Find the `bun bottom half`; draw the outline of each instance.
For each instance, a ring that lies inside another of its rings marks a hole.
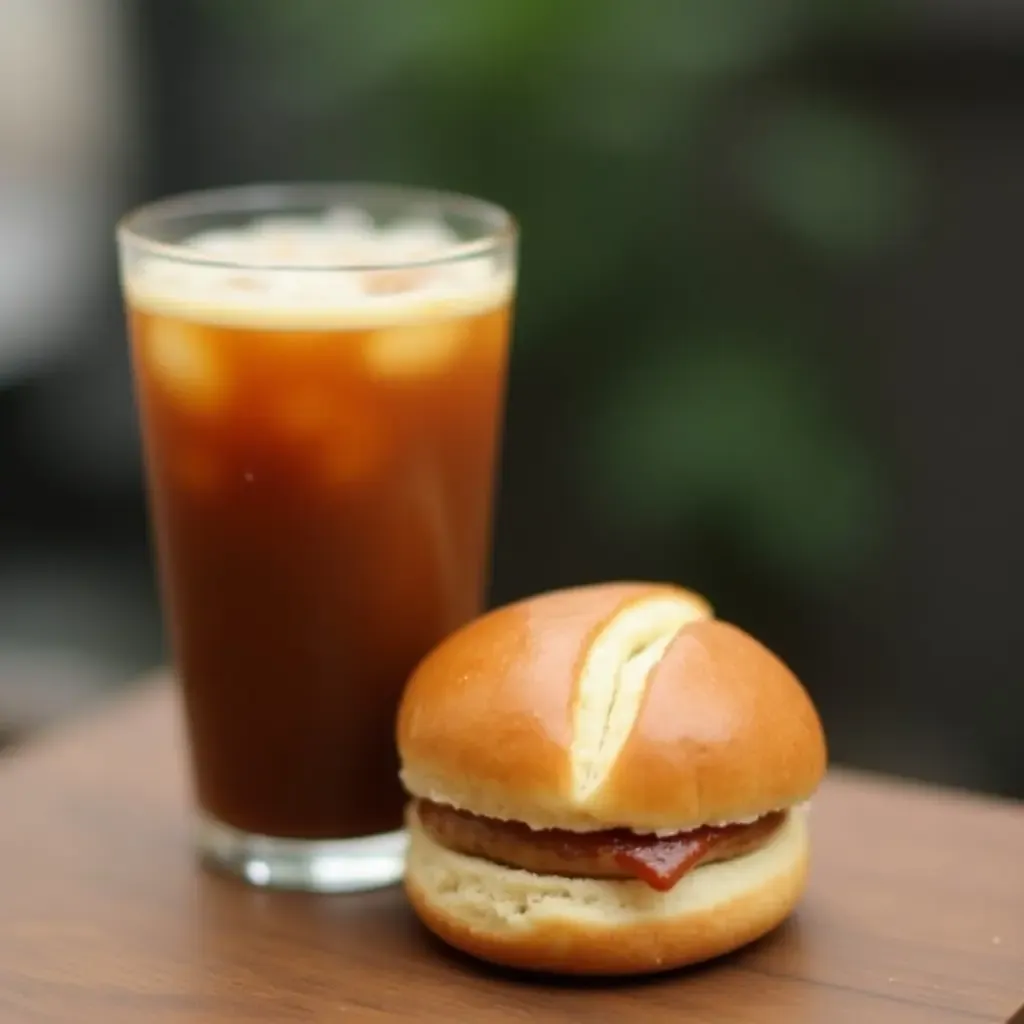
[[[412,811],[409,822],[410,840],[404,886],[414,909],[426,927],[448,944],[480,959],[507,966],[551,973],[583,975],[622,975],[660,972],[710,959],[736,949],[770,932],[789,915],[803,892],[808,871],[809,845],[806,808],[795,808],[769,843],[752,853],[696,868],[667,893],[659,893],[640,881],[573,878],[536,874],[447,850],[426,835]]]

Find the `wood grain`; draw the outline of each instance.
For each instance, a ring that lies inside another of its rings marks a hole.
[[[815,862],[810,890],[794,919],[760,944],[713,965],[640,983],[541,982],[485,968],[443,949],[419,928],[396,889],[358,897],[317,897],[256,891],[196,869],[190,850],[180,732],[172,692],[157,684],[0,760],[0,803],[6,816],[0,835],[0,1021],[63,1024],[167,1024],[171,1022],[442,1021],[600,1020],[835,1024],[1006,1021],[1024,999],[1024,807],[839,771],[833,772],[813,810]]]

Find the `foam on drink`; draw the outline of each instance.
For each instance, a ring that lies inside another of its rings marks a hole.
[[[134,308],[213,325],[292,330],[387,327],[485,312],[508,301],[513,287],[512,273],[491,254],[474,254],[440,220],[413,219],[377,228],[362,210],[339,207],[318,219],[264,218],[242,228],[213,230],[196,235],[175,247],[183,251],[181,259],[143,253],[124,267],[125,293]]]

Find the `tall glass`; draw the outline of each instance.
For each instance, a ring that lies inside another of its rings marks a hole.
[[[134,211],[117,228],[122,282],[127,305],[150,506],[165,616],[182,690],[203,857],[254,884],[322,891],[353,891],[389,884],[400,878],[405,847],[393,720],[403,684],[420,658],[447,634],[481,611],[489,562],[493,487],[503,413],[509,329],[516,268],[516,230],[508,213],[479,199],[383,185],[245,186],[171,198]]]

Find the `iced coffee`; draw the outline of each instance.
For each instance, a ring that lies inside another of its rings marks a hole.
[[[318,889],[357,889],[392,882],[401,870],[403,797],[396,774],[394,714],[403,683],[419,659],[444,636],[480,612],[487,580],[494,484],[503,408],[515,255],[513,227],[504,212],[476,200],[395,190],[295,189],[285,193],[241,189],[171,200],[144,209],[123,222],[119,237],[154,534],[167,625],[182,692],[200,820],[200,844],[206,857],[258,884]]]

